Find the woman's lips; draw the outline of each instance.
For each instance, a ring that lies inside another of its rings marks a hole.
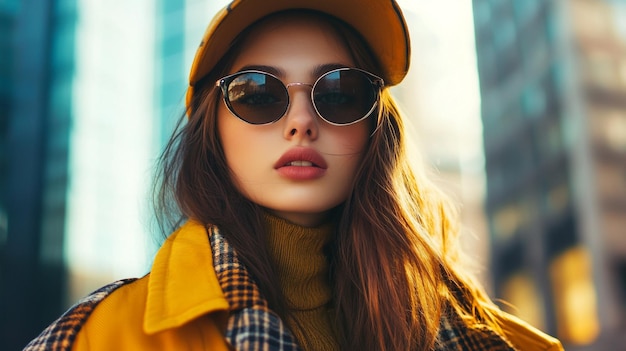
[[[311,148],[297,147],[298,148],[293,148],[284,153],[274,165],[274,167],[281,176],[294,180],[307,180],[319,178],[325,174],[327,167],[326,161],[324,159],[318,152]]]

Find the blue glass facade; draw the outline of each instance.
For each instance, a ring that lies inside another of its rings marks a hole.
[[[169,138],[174,127],[184,108],[184,93],[187,86],[187,81],[184,73],[186,65],[185,58],[185,1],[173,0],[159,0],[157,6],[157,34],[157,58],[156,75],[157,79],[156,92],[161,130],[159,134],[159,144],[164,145]]]
[[[7,236],[7,212],[6,193],[7,189],[6,184],[7,179],[8,155],[7,149],[8,143],[7,139],[9,116],[12,103],[11,98],[13,82],[12,71],[12,64],[13,60],[12,49],[12,41],[17,9],[17,1],[11,1],[5,0],[0,2],[0,52],[6,53],[0,56],[0,247],[3,247],[5,241]],[[0,254],[5,250],[0,249]]]
[[[73,44],[75,15],[74,1],[25,1],[0,4],[1,19],[0,44],[4,54],[0,60],[0,98],[2,118],[0,141],[3,145],[1,159],[2,164],[0,220],[2,236],[2,269],[0,289],[1,319],[0,338],[7,349],[19,349],[64,310],[65,272],[63,261],[63,244],[69,141],[68,137],[71,119],[69,94],[73,63],[72,51],[65,52]]]

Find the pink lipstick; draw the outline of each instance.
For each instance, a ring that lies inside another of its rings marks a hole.
[[[319,178],[325,174],[327,167],[326,161],[324,159],[318,152],[311,148],[299,147],[291,149],[284,153],[274,165],[274,167],[281,176],[293,180],[309,180]]]

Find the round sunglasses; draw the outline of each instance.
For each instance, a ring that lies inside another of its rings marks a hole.
[[[221,88],[225,104],[231,113],[245,122],[256,125],[269,124],[277,121],[285,115],[290,103],[288,89],[293,86],[311,86],[311,98],[313,106],[319,117],[331,124],[340,126],[354,124],[368,117],[375,109],[378,104],[380,92],[384,84],[383,79],[369,72],[355,68],[339,68],[327,72],[320,76],[313,84],[303,83],[290,83],[285,85],[278,77],[266,72],[254,70],[247,70],[238,72],[219,79],[215,84]]]

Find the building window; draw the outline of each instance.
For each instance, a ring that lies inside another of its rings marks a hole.
[[[559,182],[549,187],[546,193],[544,202],[546,210],[546,214],[552,216],[552,215],[557,216],[565,212],[570,202],[570,193],[568,185],[566,182]]]
[[[626,152],[626,110],[618,108],[603,107],[599,107],[590,111],[593,117],[591,125],[594,143],[598,145],[603,145],[614,151],[619,153]]]
[[[515,41],[516,37],[516,29],[515,22],[510,18],[505,18],[497,23],[498,28],[493,34],[494,39],[494,43],[498,51],[501,52],[507,50],[511,47]]]
[[[605,38],[609,37],[611,33],[611,29],[612,19],[604,1],[592,1],[579,0],[570,2],[572,5],[572,19],[574,24],[576,37],[582,39]]]
[[[623,90],[626,90],[626,58],[624,58],[620,60],[618,69],[618,73],[617,75],[621,86]]]
[[[596,165],[596,183],[598,188],[598,192],[601,199],[608,200],[609,203],[613,199],[615,200],[626,199],[626,174],[624,171],[624,167],[619,163],[598,161]]]
[[[492,227],[495,238],[499,241],[508,241],[520,227],[523,221],[523,214],[516,204],[510,204],[499,209],[494,213],[492,221]]]
[[[523,196],[497,209],[492,216],[491,225],[495,239],[499,241],[508,241],[520,230],[528,226],[528,224],[536,219],[537,212],[536,197],[532,191],[527,191],[525,196]]]
[[[626,152],[626,111],[623,110],[612,114],[606,118],[605,125],[605,131],[607,145],[611,149],[617,152]]]
[[[611,53],[603,50],[595,50],[591,48],[585,52],[583,61],[584,63],[584,78],[593,86],[612,90],[618,88],[621,84],[621,78],[616,65],[615,59]]]
[[[540,159],[551,160],[558,156],[564,150],[562,133],[561,132],[560,126],[556,118],[546,118],[547,122],[536,130],[537,136],[536,140],[538,147],[538,153],[537,157]]]
[[[624,237],[626,233],[626,213],[622,210],[605,210],[601,215],[604,232],[605,242],[605,246],[610,255],[617,257],[620,257],[626,260],[626,241]]]
[[[538,8],[539,10],[539,6],[540,0],[526,0],[524,1],[517,1],[513,2],[514,9],[519,23],[524,23],[528,21],[536,15]]]
[[[622,1],[613,1],[608,4],[612,7],[609,12],[613,15],[613,22],[615,26],[615,31],[618,38],[620,40],[623,42],[626,42],[626,21],[624,20],[626,17],[626,3]]]
[[[481,28],[488,25],[491,20],[491,7],[488,1],[473,1],[474,5],[473,11],[475,22],[476,28]]]
[[[615,273],[616,279],[620,293],[621,302],[623,310],[626,311],[626,259],[622,258],[616,265]]]
[[[525,116],[531,118],[538,118],[544,115],[547,103],[546,98],[546,93],[543,86],[539,84],[534,84],[526,87],[521,97],[522,101],[522,106]]]

